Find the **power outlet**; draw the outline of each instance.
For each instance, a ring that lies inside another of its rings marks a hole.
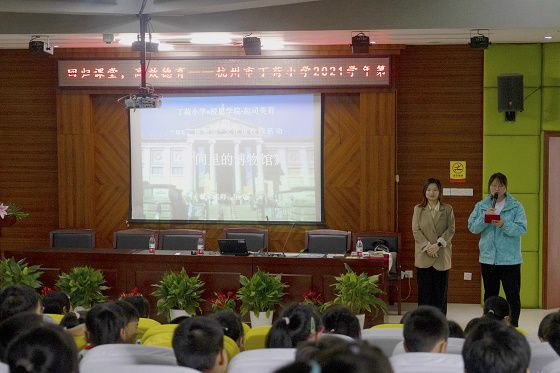
[[[471,281],[472,279],[472,273],[468,272],[464,272],[464,280],[467,281]]]
[[[401,271],[401,279],[408,278],[413,278],[413,271],[411,270],[407,270],[405,271]]]

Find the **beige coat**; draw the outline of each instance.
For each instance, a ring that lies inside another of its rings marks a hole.
[[[419,268],[428,268],[432,266],[437,270],[442,271],[451,269],[451,258],[452,248],[451,241],[455,231],[455,220],[452,207],[448,204],[440,203],[440,207],[433,219],[428,206],[422,207],[419,205],[415,206],[412,221],[412,229],[415,240],[415,266]],[[423,250],[430,244],[436,244],[440,236],[446,243],[446,247],[440,247],[437,258],[432,258]]]

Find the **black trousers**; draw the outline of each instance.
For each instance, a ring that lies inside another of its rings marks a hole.
[[[519,319],[521,307],[520,298],[521,266],[520,264],[514,265],[490,265],[481,263],[481,272],[485,291],[484,292],[484,299],[485,301],[490,297],[499,295],[500,285],[500,280],[503,287],[506,297],[511,309],[511,324],[517,327]]]
[[[418,297],[418,305],[431,305],[441,310],[445,315],[447,312],[447,305],[448,271],[441,271],[437,270],[433,267],[425,268],[420,268],[416,267],[417,273]]]

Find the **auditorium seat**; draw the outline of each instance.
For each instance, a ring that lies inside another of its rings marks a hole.
[[[146,331],[144,333],[141,339],[141,343],[143,344],[148,338],[154,335],[162,333],[173,333],[176,328],[177,328],[178,324],[160,324],[162,325],[157,325],[150,328]]]
[[[534,371],[529,368],[529,371],[533,373],[559,373],[560,371],[560,359],[557,358],[557,359],[546,365],[542,370],[538,371]]]
[[[144,318],[140,317],[138,323],[138,330],[137,337],[140,341],[141,340],[146,331],[155,326],[161,325],[158,321],[148,318]]]
[[[173,332],[162,332],[160,333],[154,334],[145,339],[142,343],[142,345],[149,346],[172,348],[172,346]]]
[[[265,346],[266,337],[271,328],[271,324],[267,326],[261,326],[253,328],[244,336],[244,345],[246,350],[262,349],[266,347]]]
[[[226,352],[228,357],[228,361],[231,361],[236,355],[240,353],[239,347],[235,341],[231,338],[227,336],[224,335],[224,348]]]
[[[50,248],[95,248],[95,230],[91,229],[60,229],[58,230],[54,230],[50,232]]]
[[[196,250],[199,238],[202,238],[205,242],[206,231],[202,230],[186,229],[171,229],[167,230],[159,230],[159,243],[158,248],[161,250],[190,250],[188,251]]]
[[[311,253],[338,254],[344,254],[351,251],[351,232],[347,231],[327,229],[319,229],[315,230],[310,230],[306,231],[305,240],[305,251]]]
[[[168,348],[119,343],[121,344],[109,344],[97,346],[87,351],[80,363],[80,372],[102,372],[106,371],[102,367],[113,365],[135,364],[140,365],[144,364],[165,365],[177,366],[177,362],[173,350]]]
[[[9,366],[7,364],[0,362],[0,373],[9,373]]]
[[[269,349],[260,349],[241,352],[235,356],[229,364],[227,372],[230,373],[271,373],[275,371],[279,368],[294,362],[295,358],[296,349],[292,348],[273,348]]]
[[[98,370],[90,370],[90,368],[80,369],[80,373],[100,373],[98,372],[107,373],[155,373],[153,372],[162,373],[200,373],[200,371],[186,367],[174,366],[155,365],[149,364],[138,365],[134,364],[119,364],[115,365],[111,365],[95,367],[93,368]]]
[[[146,229],[128,229],[114,232],[114,249],[142,249],[147,250],[149,245],[149,240],[152,235],[154,235],[156,239],[156,247],[157,245],[158,235],[158,231],[154,230]]]
[[[379,347],[383,351],[386,356],[391,356],[395,347],[401,342],[403,341],[403,330],[400,328],[382,328],[380,329],[366,329],[362,330],[362,335],[361,339],[367,342],[368,344],[373,345]]]
[[[461,355],[454,354],[415,352],[396,355],[390,357],[390,361],[393,368],[394,373],[464,373],[464,368],[463,359]]]
[[[540,343],[530,343],[531,353],[531,358],[529,368],[530,372],[540,372],[543,368],[548,366],[551,363],[559,359],[558,355],[551,346],[548,342]],[[555,371],[560,373],[560,370]]]
[[[451,354],[461,354],[463,346],[465,339],[463,338],[448,338],[448,342],[447,346],[446,353]],[[407,352],[404,349],[404,342],[402,341],[395,346],[391,356],[395,356],[399,354],[403,354]]]
[[[248,251],[252,251],[255,252],[261,250],[266,251],[268,247],[268,230],[266,229],[243,227],[237,228],[224,228],[224,238],[229,239],[244,239],[246,242]]]
[[[355,243],[360,236],[363,244],[363,251],[374,251],[377,244],[385,241],[390,253],[392,257],[392,264],[389,270],[388,279],[389,300],[396,301],[398,315],[401,315],[401,280],[400,276],[401,268],[398,256],[398,253],[401,249],[401,234],[397,232],[380,232],[361,232],[353,233],[353,247],[355,247]]]

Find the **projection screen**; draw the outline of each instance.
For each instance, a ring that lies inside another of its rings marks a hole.
[[[162,107],[155,109],[131,109],[129,114],[131,161],[131,203],[130,220],[135,221],[283,222],[319,223],[323,221],[322,194],[322,103],[320,94],[276,94],[270,95],[177,96],[162,98]]]

